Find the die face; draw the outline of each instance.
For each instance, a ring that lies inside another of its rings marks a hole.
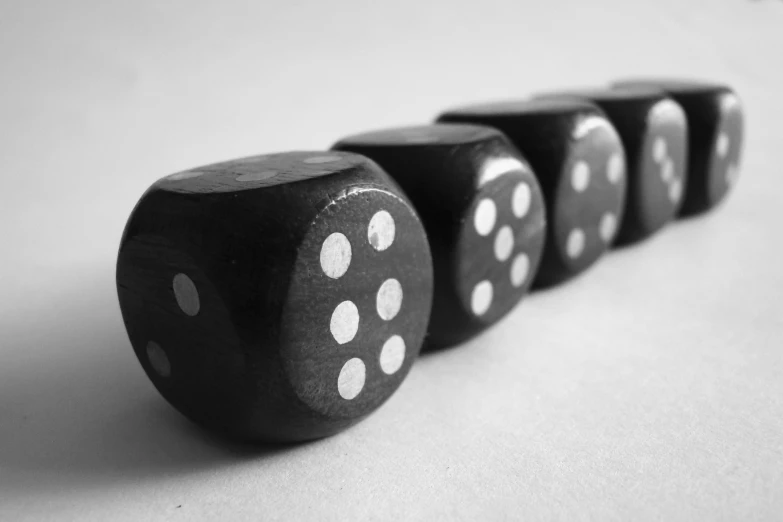
[[[410,227],[396,239],[404,247],[404,237],[419,235],[419,245],[413,246],[420,278],[406,296],[406,305],[418,309],[431,290],[431,269],[423,231],[391,180],[373,162],[356,155],[340,152],[296,153],[242,162],[245,172],[236,172],[235,165],[181,179],[166,179],[153,185],[134,210],[123,235],[117,264],[117,282],[121,308],[131,342],[146,372],[165,398],[186,415],[205,426],[245,439],[304,440],[332,434],[359,419],[345,415],[329,416],[304,403],[292,388],[287,359],[290,334],[284,327],[295,308],[289,301],[290,289],[301,288],[300,254],[319,219],[355,199],[354,192],[383,193],[390,208],[409,210],[401,219]],[[229,191],[227,185],[237,183],[236,177],[268,170],[270,165],[281,170],[289,164],[289,183],[247,180],[256,190],[243,187]],[[406,358],[413,358],[421,343],[413,326],[399,335],[406,336]],[[308,166],[302,167],[303,175],[295,174],[298,164],[322,166],[317,174]],[[310,290],[308,297],[316,304],[327,298]],[[426,323],[427,304],[418,319]],[[310,328],[309,323],[291,324],[295,328]],[[302,302],[305,310],[316,305]],[[406,368],[396,375],[400,381]],[[348,218],[353,206],[347,205]],[[392,346],[392,355],[400,349]]]
[[[608,103],[610,107],[616,104],[624,102],[637,102],[643,100],[652,100],[659,99],[665,95],[665,91],[657,87],[646,85],[629,85],[622,88],[615,89],[603,87],[591,87],[550,91],[535,94],[532,98],[534,101],[539,100],[555,100],[559,99],[586,100],[596,104],[603,109],[607,108],[604,103]]]
[[[737,96],[730,92],[722,92],[717,99],[718,114],[717,121],[717,126],[714,137],[711,157],[708,161],[709,165],[709,172],[707,184],[708,200],[710,205],[716,205],[725,198],[738,179],[744,136],[744,118],[740,102]]]
[[[623,89],[650,88],[657,88],[669,93],[690,94],[701,94],[707,92],[715,92],[728,89],[727,87],[713,82],[696,79],[668,77],[639,77],[634,78],[619,80],[612,83],[613,86]]]
[[[365,154],[381,165],[401,186],[412,200],[425,226],[433,255],[435,278],[435,292],[427,348],[444,348],[469,339],[506,315],[528,291],[541,258],[545,238],[546,220],[541,190],[527,162],[499,131],[485,126],[457,124],[437,124],[370,132],[342,139],[334,148]]]
[[[335,146],[335,150],[339,150],[344,146],[384,146],[402,148],[421,146],[455,146],[484,141],[497,136],[497,132],[487,127],[472,125],[454,125],[443,124],[439,125],[420,125],[399,127],[366,132],[346,137],[340,140]]]
[[[377,188],[353,188],[323,209],[315,219],[301,245],[288,293],[282,324],[283,335],[281,349],[288,378],[298,397],[316,412],[337,419],[353,419],[365,415],[383,403],[399,386],[419,352],[426,330],[432,302],[432,263],[425,233],[412,207],[397,195]]]
[[[208,165],[172,174],[160,179],[156,184],[161,190],[189,194],[211,194],[232,193],[298,182],[338,173],[347,169],[358,167],[364,163],[364,159],[351,155],[334,152],[308,151],[295,151],[282,153],[252,156]]]
[[[556,249],[568,271],[573,274],[583,271],[601,257],[613,242],[622,216],[626,193],[626,162],[624,150],[618,135],[606,119],[596,114],[575,119],[572,135],[573,142],[563,164],[559,185],[553,206],[551,223],[554,241],[552,248]]]
[[[547,286],[560,282],[586,269],[602,255],[615,238],[622,214],[627,190],[625,153],[619,136],[600,110],[591,102],[570,98],[548,98],[536,100],[504,102],[455,109],[440,116],[439,121],[477,123],[496,127],[508,136],[512,143],[528,158],[541,187],[546,204],[548,230],[546,244],[535,286]]]
[[[461,217],[461,225],[457,240],[454,285],[464,312],[485,326],[493,324],[508,313],[528,291],[541,259],[545,242],[546,219],[543,197],[531,170],[526,164],[511,158],[486,158],[483,172],[494,172],[477,192]]]
[[[687,154],[688,134],[687,121],[681,107],[670,99],[665,99],[653,105],[650,109],[641,153],[637,159],[639,172],[633,198],[640,224],[646,236],[658,230],[676,217],[682,204],[684,192],[687,182]]]
[[[571,112],[580,108],[591,108],[590,104],[575,97],[571,99],[567,97],[546,97],[535,99],[520,99],[506,100],[468,105],[447,110],[437,120],[444,122],[456,122],[476,118],[475,122],[484,121],[485,117],[504,119],[512,119],[533,114],[561,114]]]
[[[197,422],[228,430],[232,420],[247,402],[232,384],[243,378],[244,366],[242,342],[236,334],[231,315],[218,290],[193,258],[171,241],[159,236],[143,235],[124,245],[118,264],[117,278],[119,302],[131,344],[145,372],[161,394],[180,411]]]
[[[661,88],[683,107],[687,117],[689,130],[688,180],[680,215],[687,216],[702,213],[714,207],[723,200],[736,183],[739,173],[739,167],[742,151],[744,126],[742,109],[738,97],[731,89],[723,85],[705,82],[670,79],[643,79],[615,82],[614,87],[624,88],[628,86],[649,85]]]

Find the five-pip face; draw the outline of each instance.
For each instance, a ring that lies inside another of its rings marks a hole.
[[[382,404],[400,386],[419,350],[426,332],[432,299],[432,262],[425,232],[413,208],[391,179],[367,158],[340,152],[294,152],[240,159],[181,172],[162,179],[145,193],[128,221],[119,254],[117,276],[121,308],[134,349],[153,383],[174,406],[201,424],[247,439],[304,440],[328,435],[353,424]]]
[[[351,187],[335,198],[313,219],[300,245],[296,262],[293,268],[281,320],[281,354],[290,382],[298,397],[314,410],[333,417],[354,418],[373,410],[399,386],[416,357],[426,330],[431,291],[429,250],[417,216],[403,199],[382,187]]]
[[[543,100],[528,102],[505,102],[467,107],[449,111],[440,117],[439,121],[477,123],[494,126],[504,132],[529,160],[542,187],[547,206],[549,236],[537,281],[541,285],[553,284],[583,271],[597,260],[612,244],[622,218],[626,192],[626,160],[622,144],[616,131],[599,109],[589,103],[571,100]]]
[[[519,301],[531,285],[542,254],[545,235],[545,210],[539,186],[527,162],[500,132],[486,127],[470,125],[428,125],[375,131],[344,138],[334,148],[364,154],[377,162],[401,185],[419,211],[429,237],[434,259],[435,295],[428,339],[431,347],[449,346],[473,336],[506,315]]]
[[[463,308],[477,320],[486,325],[492,324],[506,314],[521,298],[530,286],[542,253],[545,236],[545,209],[539,187],[528,165],[516,157],[486,158],[480,167],[477,190],[462,213],[453,263],[456,267],[453,282]]]

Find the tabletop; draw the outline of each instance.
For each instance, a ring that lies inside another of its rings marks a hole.
[[[7,0],[0,5],[0,365],[0,520],[774,520],[783,512],[783,311],[781,129],[783,118],[783,2],[779,0],[691,0],[433,1],[153,2]],[[396,395],[366,421],[334,437],[297,446],[248,446],[226,442],[191,424],[158,395],[137,362],[122,324],[114,282],[114,266],[124,222],[143,191],[158,177],[202,164],[271,151],[325,149],[342,136],[369,129],[426,122],[446,108],[466,103],[518,97],[540,91],[605,84],[615,78],[645,75],[681,76],[726,82],[737,90],[746,107],[746,148],[738,187],[715,212],[673,224],[642,244],[614,251],[575,281],[530,295],[500,323],[464,345],[420,357]]]

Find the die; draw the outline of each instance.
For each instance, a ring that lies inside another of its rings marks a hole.
[[[331,435],[361,420],[394,393],[407,374],[423,343],[431,307],[433,288],[432,260],[423,225],[404,193],[374,162],[357,155],[339,152],[292,152],[244,158],[193,169],[164,177],[149,188],[133,210],[122,237],[117,264],[117,288],[122,314],[134,351],[153,384],[170,403],[192,420],[216,431],[244,440],[296,441]]]
[[[620,137],[601,110],[593,104],[578,100],[545,100],[497,102],[464,107],[447,111],[437,119],[441,122],[456,122],[489,125],[502,131],[529,161],[542,189],[547,213],[548,230],[545,249],[534,287],[547,287],[564,281],[584,271],[598,260],[613,242],[622,216],[626,194],[626,159]]]
[[[527,291],[539,264],[543,249],[546,225],[545,211],[540,188],[526,160],[499,131],[484,126],[439,124],[374,131],[343,138],[333,149],[360,153],[374,160],[399,183],[418,211],[428,235],[433,255],[435,286],[432,316],[425,348],[432,349],[448,347],[471,338],[502,318],[516,305]]]
[[[744,116],[740,101],[736,93],[728,86],[705,82],[668,79],[641,79],[616,82],[613,87],[624,88],[639,86],[649,86],[661,88],[682,106],[687,117],[689,128],[689,177],[680,216],[692,216],[706,212],[723,201],[737,182],[744,142]]]
[[[621,138],[627,159],[627,194],[623,216],[615,242],[620,245],[633,243],[648,237],[676,218],[682,204],[684,188],[687,184],[687,165],[688,137],[687,120],[683,109],[660,89],[647,87],[637,87],[622,89],[585,89],[542,94],[535,98],[574,98],[588,100],[601,108],[614,126]]]

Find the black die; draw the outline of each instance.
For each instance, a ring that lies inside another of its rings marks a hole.
[[[503,131],[528,159],[541,186],[546,203],[548,227],[547,243],[535,285],[546,286],[563,281],[585,270],[601,257],[615,239],[626,199],[626,158],[620,138],[601,110],[593,104],[574,100],[539,100],[502,102],[464,107],[449,111],[438,117],[441,122],[458,122],[489,125]]]
[[[644,86],[661,88],[683,107],[687,117],[689,129],[689,178],[680,215],[689,216],[705,212],[722,202],[737,182],[743,149],[744,135],[744,115],[739,98],[732,89],[724,85],[695,81],[656,79],[617,82],[614,87],[623,88]]]
[[[244,439],[301,440],[330,435],[354,423],[381,405],[400,385],[422,345],[431,306],[433,281],[430,251],[422,225],[403,193],[376,164],[358,155],[336,152],[294,152],[240,159],[181,172],[159,180],[142,197],[130,217],[122,239],[117,266],[117,282],[121,308],[132,345],[147,374],[164,397],[186,415],[204,425]]]
[[[603,110],[620,135],[627,157],[628,190],[623,217],[616,240],[616,244],[628,244],[648,237],[675,219],[682,205],[684,189],[687,185],[687,169],[688,135],[687,120],[683,109],[663,91],[657,88],[638,87],[623,89],[597,89],[564,91],[540,95],[536,98],[571,98],[584,99],[594,103]]]
[[[503,317],[515,306],[527,291],[537,270],[542,254],[546,227],[545,210],[539,186],[526,160],[501,133],[488,127],[471,125],[429,125],[375,131],[344,138],[335,145],[335,149],[360,153],[373,159],[401,185],[419,212],[429,237],[434,260],[435,294],[427,345],[433,348],[449,346],[472,337]]]

